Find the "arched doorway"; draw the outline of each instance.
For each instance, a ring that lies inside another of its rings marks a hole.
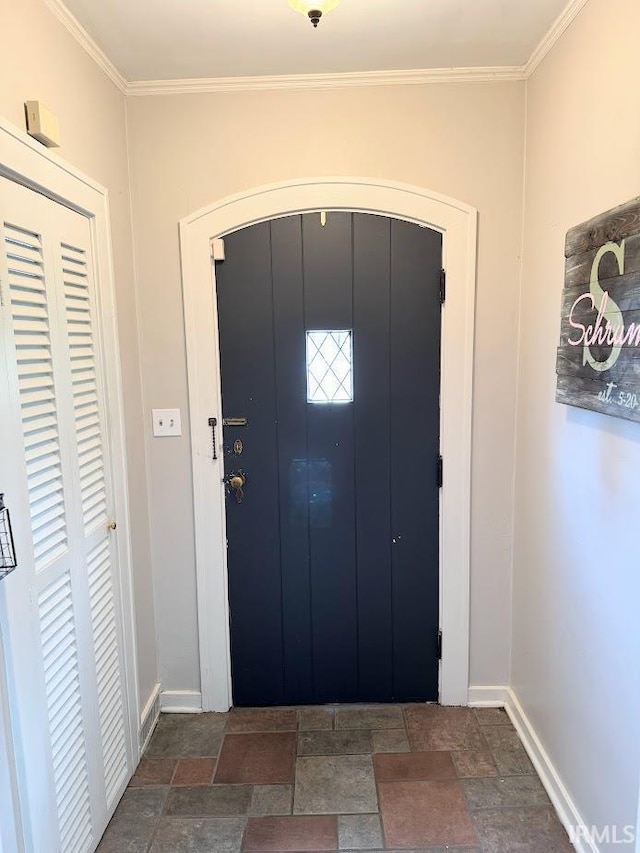
[[[258,188],[220,201],[181,220],[180,233],[188,365],[193,472],[202,702],[204,710],[227,710],[231,703],[231,689],[225,519],[221,459],[213,459],[211,418],[221,418],[218,333],[212,253],[216,238],[251,224],[283,216],[321,210],[355,211],[379,214],[428,226],[443,234],[443,262],[447,276],[447,294],[442,317],[441,400],[441,450],[445,462],[440,517],[440,622],[443,634],[439,697],[442,704],[465,705],[468,700],[469,646],[470,483],[472,388],[477,212],[469,206],[419,188],[391,182],[350,178],[317,178]]]

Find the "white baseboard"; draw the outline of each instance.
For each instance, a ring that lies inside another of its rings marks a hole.
[[[502,707],[506,706],[509,690],[508,686],[474,686],[469,688],[468,704],[472,707]]]
[[[158,720],[160,711],[160,696],[161,686],[158,682],[153,689],[142,710],[140,715],[138,739],[141,754],[143,753],[152,735]]]
[[[600,853],[599,848],[584,830],[586,825],[520,703],[512,688],[505,686],[477,686],[469,688],[469,707],[505,707],[509,716],[564,827],[569,834],[572,827],[578,837],[573,839],[573,846],[578,853]]]
[[[180,690],[175,691],[162,691],[160,698],[160,710],[164,713],[202,713],[202,695],[200,691]]]
[[[580,853],[600,853],[598,846],[585,830],[585,823],[570,795],[522,707],[515,693],[511,688],[507,688],[506,710],[539,776],[564,827],[570,835],[572,828],[577,838],[572,838],[574,849]]]

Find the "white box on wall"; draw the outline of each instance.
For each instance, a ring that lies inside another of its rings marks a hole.
[[[60,135],[59,124],[57,116],[40,101],[26,101],[25,108],[28,135],[29,134],[47,147],[60,147]]]

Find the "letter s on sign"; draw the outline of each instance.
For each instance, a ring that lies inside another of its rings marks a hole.
[[[609,253],[615,254],[618,264],[619,274],[624,275],[625,240],[619,244],[613,242],[609,242],[600,247],[594,259],[591,270],[590,283],[590,291],[593,298],[593,305],[601,305],[605,293],[598,282],[599,267],[603,257]],[[588,363],[596,372],[604,372],[612,368],[619,358],[621,351],[621,346],[614,346],[608,358],[601,362],[594,360],[589,347],[585,342],[583,353],[583,365]],[[609,297],[607,307],[608,319],[612,327],[619,326],[624,328],[624,321],[622,313],[616,303]]]

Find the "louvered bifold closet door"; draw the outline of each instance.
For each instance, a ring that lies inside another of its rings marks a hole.
[[[93,650],[91,663],[95,684],[99,725],[100,763],[99,771],[108,810],[115,806],[129,777],[129,767],[121,622],[118,606],[120,591],[117,585],[115,538],[108,526],[114,517],[106,425],[106,413],[99,327],[97,320],[97,299],[91,255],[89,222],[83,217],[66,209],[57,217],[60,227],[56,245],[59,289],[63,302],[64,325],[66,333],[65,358],[72,411],[75,459],[74,471],[83,569],[88,583],[89,626]]]
[[[95,848],[130,774],[130,765],[115,536],[108,528],[113,515],[101,351],[89,222],[85,217],[1,178],[3,334],[9,367],[10,407],[14,424],[14,447],[20,443],[21,467],[16,464],[13,479],[22,481],[11,496],[14,516],[18,516],[17,547],[22,557],[19,569],[6,580],[9,605],[15,576],[15,606],[26,607],[19,590],[27,585],[30,614],[8,614],[7,621],[28,617],[33,624],[29,638],[33,672],[14,671],[22,736],[32,822],[39,820],[36,804],[48,794],[55,800],[55,836],[38,841],[40,826],[34,826],[34,849],[65,853],[83,853]],[[44,727],[46,760],[34,754],[29,742],[30,727],[39,723]],[[10,649],[13,660],[25,660],[25,650]]]

